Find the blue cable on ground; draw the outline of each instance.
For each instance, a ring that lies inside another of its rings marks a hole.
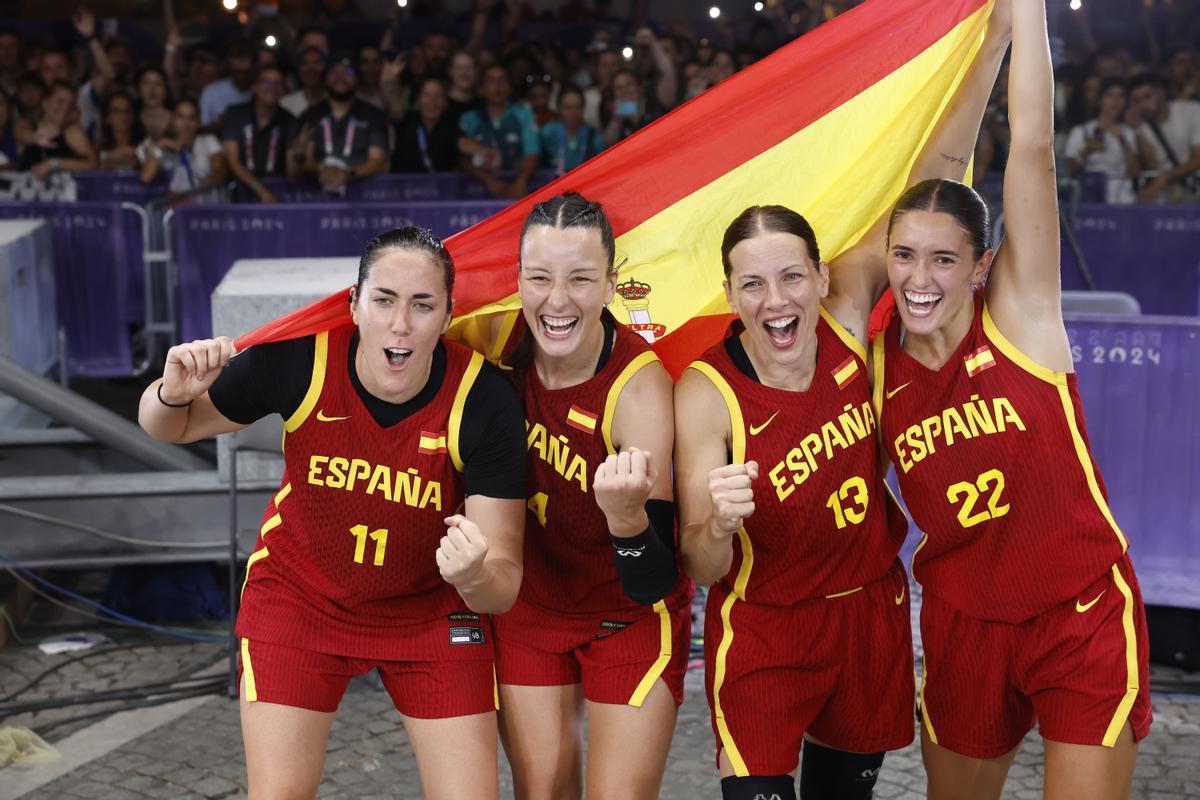
[[[0,553],[0,561],[41,586],[51,589],[77,601],[81,602],[114,618],[143,629],[179,638],[201,642],[228,642],[228,636],[208,636],[184,633],[143,621],[114,610],[45,579],[37,575],[20,563]]]

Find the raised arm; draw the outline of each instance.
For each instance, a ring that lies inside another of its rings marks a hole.
[[[905,186],[910,187],[924,180],[939,178],[963,180],[975,146],[984,113],[1011,38],[1011,0],[997,0],[982,46],[968,72],[912,167]],[[865,345],[868,319],[874,306],[887,287],[886,234],[888,215],[884,214],[853,247],[840,255],[830,264],[830,292],[825,304],[832,315]]]
[[[1054,370],[1070,371],[1072,363],[1061,312],[1059,217],[1053,141],[1053,79],[1044,0],[1013,0],[1013,43],[1009,79],[1010,151],[1004,179],[1005,239],[993,263],[986,290],[989,311],[1000,332],[1035,362]]]

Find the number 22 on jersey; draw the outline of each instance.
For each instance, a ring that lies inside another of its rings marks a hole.
[[[947,500],[955,505],[962,501],[957,513],[957,519],[964,528],[969,528],[991,519],[996,519],[1008,513],[1010,505],[1002,501],[1002,496],[1005,486],[1004,474],[999,469],[992,469],[980,474],[974,482],[962,481],[949,486],[947,490]],[[986,507],[976,511],[976,505],[982,495],[987,495]]]

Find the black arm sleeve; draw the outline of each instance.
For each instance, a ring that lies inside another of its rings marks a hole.
[[[514,389],[493,365],[485,364],[466,398],[460,437],[460,448],[464,464],[464,482],[466,495],[480,495],[502,499],[526,499],[526,472],[524,411]]]
[[[610,535],[614,550],[615,565],[625,593],[631,600],[643,605],[652,605],[670,593],[678,578],[678,570],[675,557],[674,534],[675,510],[672,501],[651,499],[645,505],[649,525],[646,530],[634,537],[623,538]]]
[[[247,425],[273,413],[278,413],[285,419],[291,416],[302,402],[311,381],[315,344],[314,336],[256,345],[232,358],[209,390],[209,396],[217,411],[233,422]]]

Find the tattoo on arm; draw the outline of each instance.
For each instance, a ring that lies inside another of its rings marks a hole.
[[[956,156],[945,153],[938,153],[945,160],[963,167],[967,166],[969,162],[968,158]]]

